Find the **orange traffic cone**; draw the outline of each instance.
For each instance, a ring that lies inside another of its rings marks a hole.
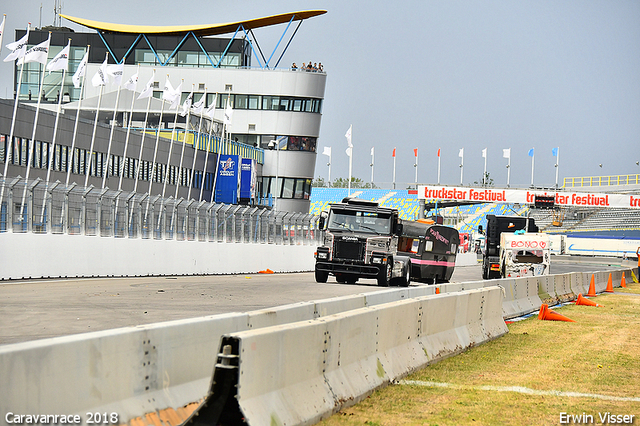
[[[612,285],[612,275],[610,272],[608,279],[607,288],[606,286],[605,292],[612,293],[614,292]]]
[[[592,276],[588,293],[585,295],[589,297],[593,297],[597,296],[595,292],[595,287],[594,276],[592,273]]]
[[[436,288],[435,294],[440,294],[440,289],[441,288],[437,287]]]
[[[625,274],[623,273],[621,281],[621,288],[625,288],[627,287],[626,285],[626,281]]]
[[[582,296],[582,294],[579,294],[577,299],[576,301],[576,305],[594,306],[599,307],[603,307],[603,305],[598,304]]]
[[[541,320],[564,321],[567,322],[576,322],[576,321],[568,318],[549,309],[547,304],[542,304],[539,312],[538,319]]]

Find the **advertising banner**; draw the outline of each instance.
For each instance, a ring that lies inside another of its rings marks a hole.
[[[435,200],[472,201],[476,202],[534,204],[536,196],[555,196],[555,206],[592,207],[633,208],[640,209],[640,196],[625,194],[613,194],[557,191],[544,191],[520,189],[481,188],[463,187],[431,186],[418,186],[418,199]]]
[[[237,204],[238,200],[238,196],[240,179],[238,155],[224,155],[220,154],[218,158],[218,170],[215,191],[215,197],[214,201],[218,203]]]
[[[257,174],[257,164],[256,160],[243,158],[241,161],[241,169],[240,198],[242,201],[254,199],[256,194]]]

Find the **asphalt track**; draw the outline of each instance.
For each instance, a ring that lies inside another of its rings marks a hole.
[[[316,284],[312,273],[274,274],[166,277],[108,278],[0,281],[0,345],[80,333],[233,312],[245,312],[294,303],[381,290],[374,280],[362,280],[352,285],[336,283],[332,276],[326,284]],[[612,269],[621,267],[619,259],[565,257],[553,257],[551,273],[556,274],[578,271],[592,271]],[[480,266],[457,267],[451,282],[477,281],[481,279]],[[626,262],[625,267],[635,267],[634,262]]]

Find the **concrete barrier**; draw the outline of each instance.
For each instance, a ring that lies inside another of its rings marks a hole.
[[[521,278],[379,290],[372,293],[301,303],[259,311],[198,318],[0,346],[0,413],[79,414],[85,422],[87,412],[117,412],[121,423],[166,409],[178,410],[188,404],[196,404],[207,395],[222,335],[278,327],[289,330],[291,321],[298,327],[307,324],[314,336],[325,335],[326,346],[322,361],[334,394],[344,399],[363,388],[371,389],[424,364],[458,352],[485,336],[498,336],[504,326],[503,319],[537,311],[540,306],[539,287],[552,288],[556,295],[569,290],[574,293],[591,280],[591,273],[573,273],[540,278]],[[622,274],[631,282],[631,269],[612,271],[613,286],[619,287]],[[598,291],[605,290],[609,271],[594,273]],[[277,346],[293,340],[299,348],[305,348],[306,337],[283,336]],[[367,377],[352,378],[349,372],[366,371]],[[352,350],[364,350],[363,359],[355,360]],[[316,387],[318,394],[325,395],[323,387]],[[185,420],[189,414],[183,412],[178,417]],[[434,295],[437,286],[443,294]]]
[[[71,235],[0,233],[0,279],[46,278],[55,277],[139,276],[160,275],[189,275],[255,273],[268,268],[277,272],[313,271],[315,262],[314,255],[316,245],[282,245],[204,242],[165,240],[93,237]]]
[[[219,420],[213,417],[216,406],[224,406],[239,412],[223,414],[231,418],[243,418],[250,425],[304,425],[313,424],[346,406],[355,404],[374,390],[406,375],[416,369],[506,333],[507,329],[501,315],[502,290],[496,287],[427,296],[363,308],[310,321],[231,334],[224,337],[219,358],[238,357],[232,367],[217,363],[209,398],[193,418],[199,423],[215,423]],[[227,381],[227,390],[214,384]],[[231,376],[236,382],[225,379]]]

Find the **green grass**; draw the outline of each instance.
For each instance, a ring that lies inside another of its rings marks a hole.
[[[538,320],[537,316],[510,324],[507,335],[430,366],[406,378],[407,381],[433,382],[451,384],[458,387],[432,387],[420,385],[398,384],[377,391],[355,406],[346,408],[319,424],[326,426],[341,425],[545,425],[560,424],[560,413],[592,415],[596,424],[600,424],[597,413],[630,414],[636,415],[634,424],[640,424],[640,402],[553,395],[534,395],[511,392],[479,389],[483,386],[507,387],[516,386],[541,391],[561,391],[617,397],[640,398],[640,296],[604,294],[595,299],[605,307],[600,308],[571,305],[554,310],[578,322],[574,323]],[[640,294],[640,285],[631,283],[628,289],[615,289],[622,292]]]

